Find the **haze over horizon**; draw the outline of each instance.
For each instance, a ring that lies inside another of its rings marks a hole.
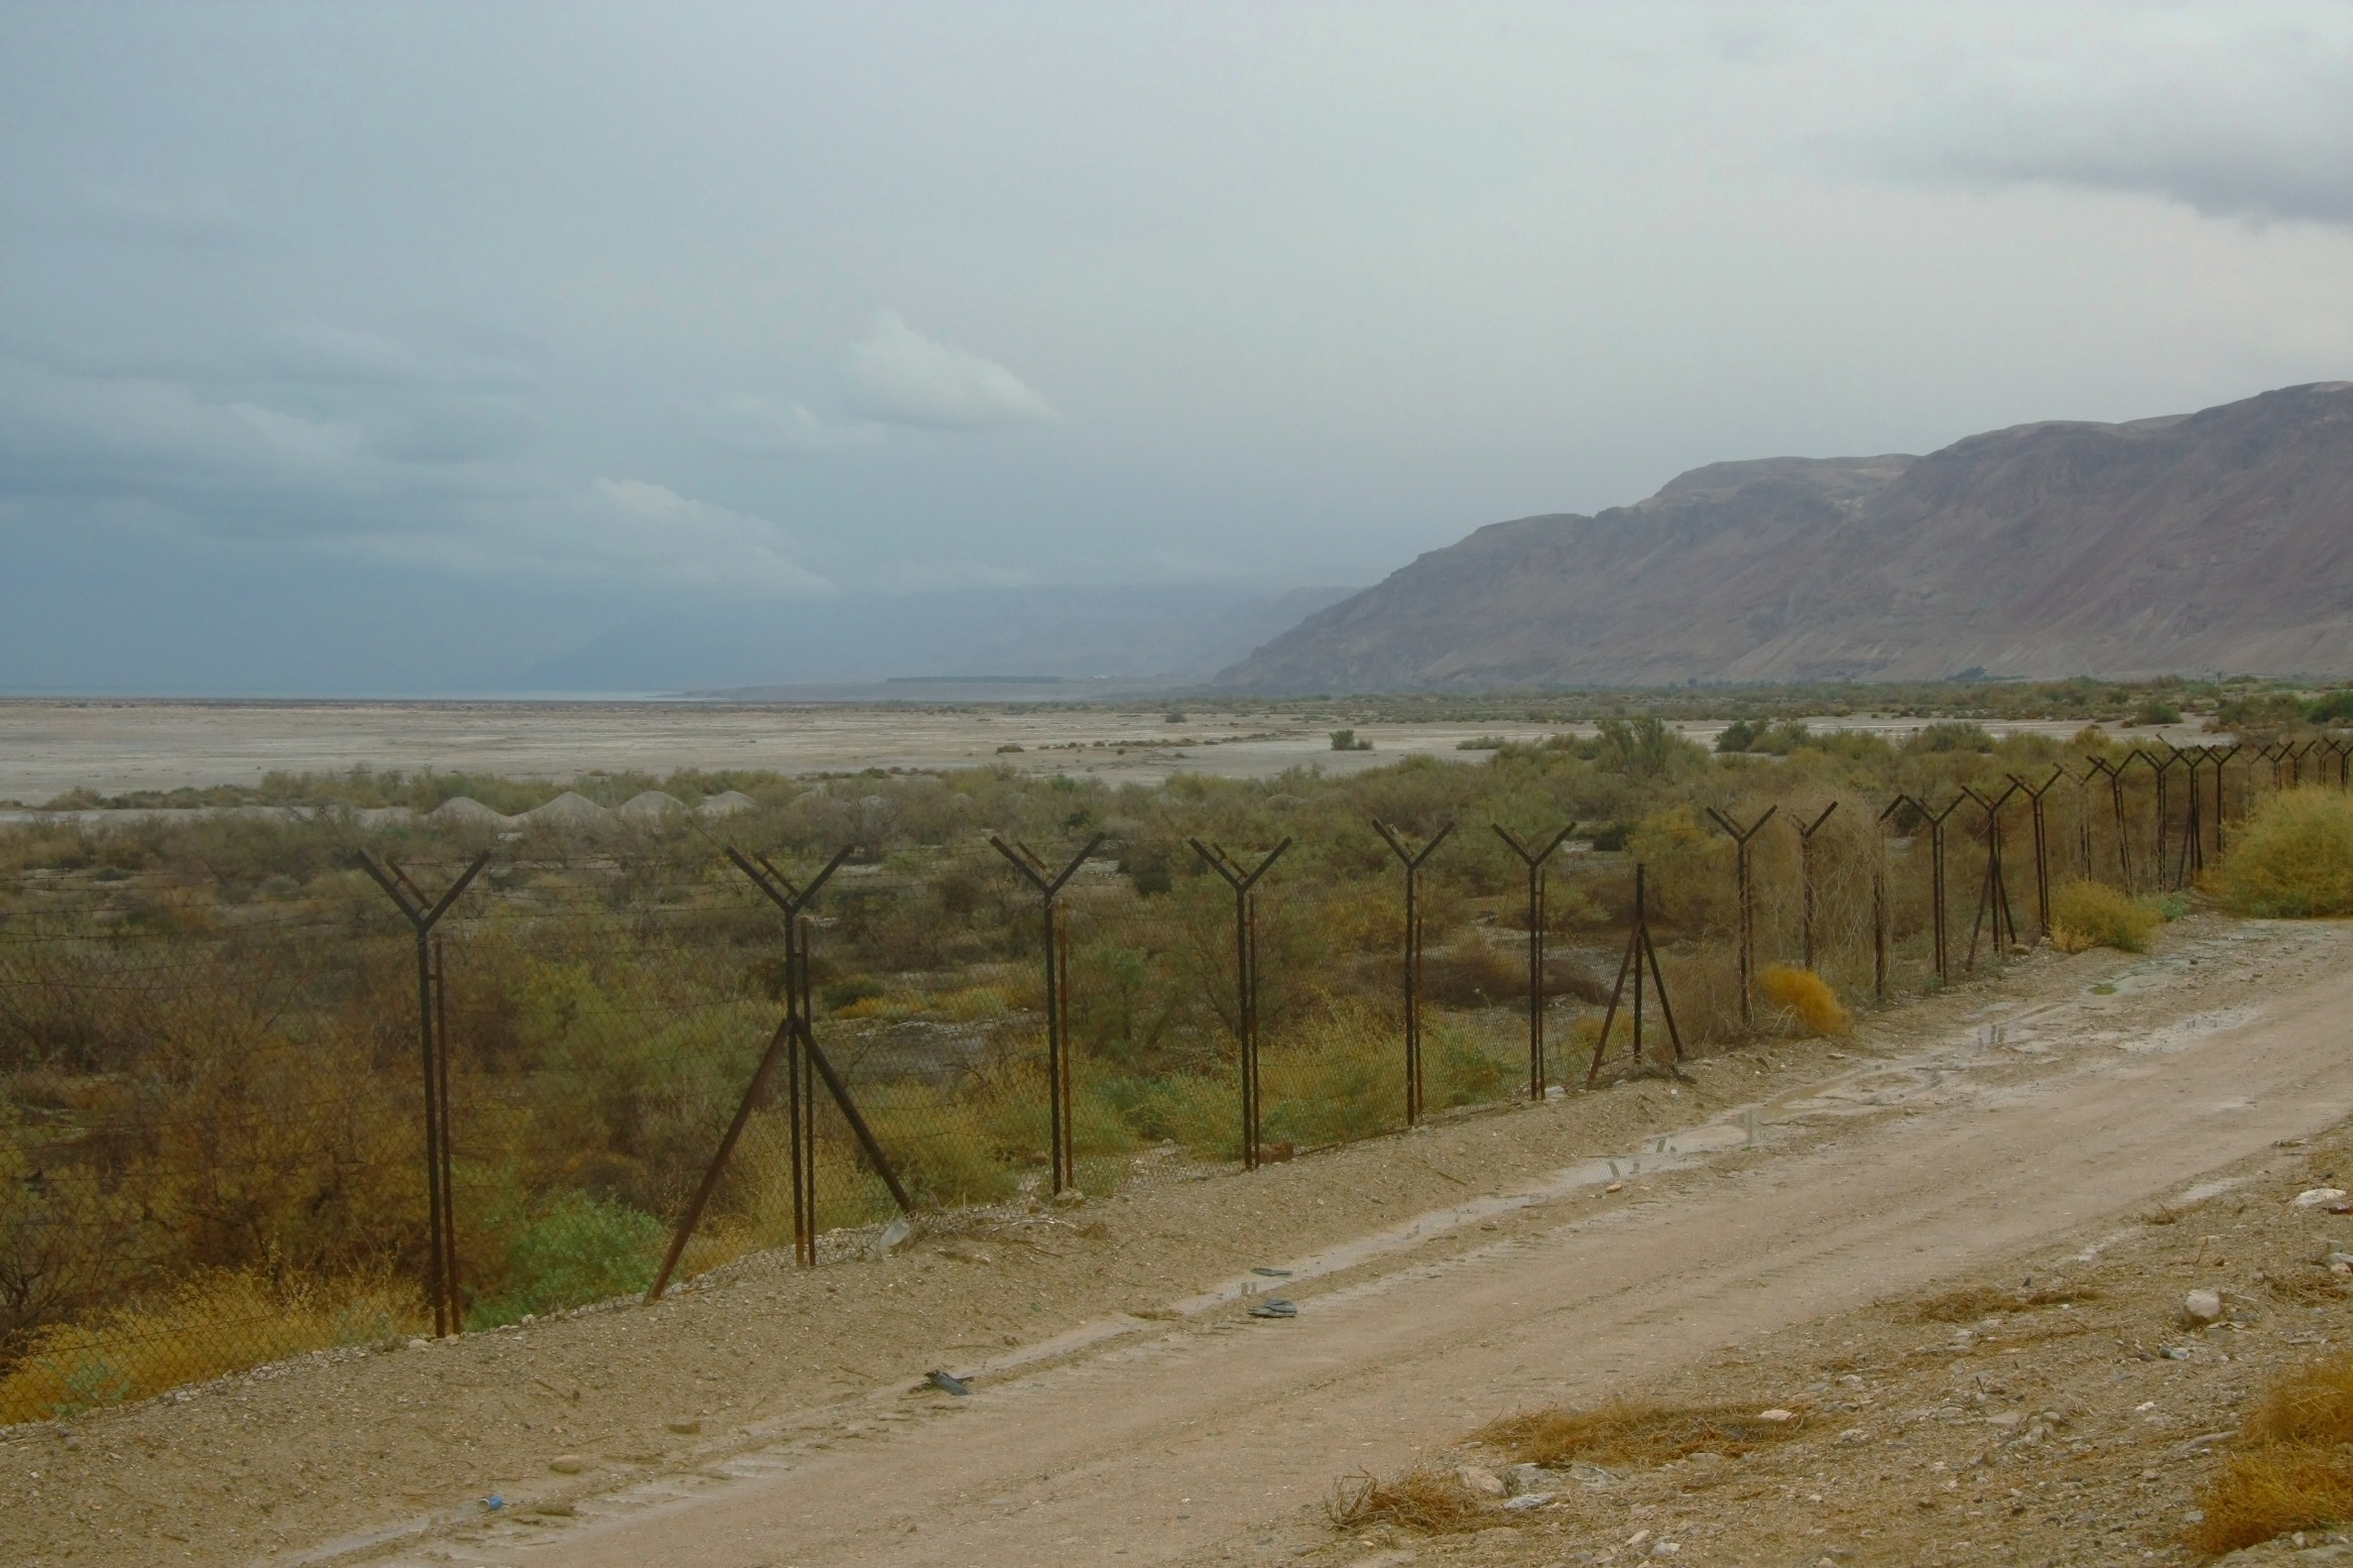
[[[1970,432],[2046,419],[2130,421],[2353,371],[2353,7],[992,6],[986,7],[7,6],[0,26],[0,689],[458,690],[503,685],[588,651],[881,594],[1130,587],[1198,615],[1207,589],[1241,627],[1282,589],[1366,583],[1491,521],[1634,502],[1685,468],[1736,457],[1926,452]]]

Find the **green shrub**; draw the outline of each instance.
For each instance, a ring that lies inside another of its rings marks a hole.
[[[2218,890],[2231,907],[2244,913],[2270,917],[2299,917],[2353,913],[2353,797],[2340,790],[2308,786],[2285,791],[2266,801],[2230,843],[2217,876]]]
[[[2145,952],[2150,935],[2166,920],[2166,913],[2152,901],[2136,899],[2108,885],[2089,881],[2069,881],[2052,890],[2050,941],[2061,952],[2076,953],[2103,946],[2127,952]]]
[[[467,1327],[482,1330],[518,1320],[525,1315],[590,1303],[644,1290],[650,1282],[666,1236],[661,1222],[640,1210],[572,1191],[555,1199],[539,1219],[509,1245],[509,1292],[474,1306]]]

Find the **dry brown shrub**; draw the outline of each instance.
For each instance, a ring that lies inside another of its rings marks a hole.
[[[2190,1545],[2215,1554],[2266,1541],[2286,1532],[2353,1520],[2353,1356],[2341,1355],[2292,1371],[2272,1385],[2244,1421],[2239,1440],[2247,1446],[2202,1488],[2198,1501],[2204,1517],[2187,1532]]]
[[[1386,1523],[1430,1534],[1467,1532],[1493,1520],[1493,1510],[1452,1472],[1425,1465],[1416,1467],[1385,1483],[1368,1471],[1336,1482],[1325,1505],[1327,1517],[1336,1528],[1346,1530]]]
[[[2353,1460],[2341,1452],[2294,1445],[2273,1445],[2234,1456],[2198,1496],[2203,1518],[2188,1531],[2189,1543],[2201,1551],[2218,1554],[2267,1541],[2289,1531],[2340,1522],[2353,1517]]]
[[[1517,1461],[1548,1465],[1580,1461],[1602,1464],[1661,1464],[1702,1451],[1733,1457],[1795,1436],[1806,1425],[1801,1414],[1785,1421],[1765,1420],[1754,1410],[1729,1405],[1676,1406],[1620,1400],[1589,1410],[1552,1409],[1507,1416],[1482,1429],[1480,1440],[1510,1452]]]
[[[2088,1286],[2054,1285],[2011,1290],[1987,1285],[1970,1285],[1946,1291],[1914,1303],[1911,1315],[1921,1321],[1965,1323],[1991,1316],[2096,1299],[2100,1292]]]
[[[2317,1305],[2341,1299],[2344,1292],[2337,1275],[2323,1270],[2313,1269],[2298,1271],[2289,1275],[2267,1274],[2264,1279],[2266,1291],[2276,1299],[2299,1305]]]

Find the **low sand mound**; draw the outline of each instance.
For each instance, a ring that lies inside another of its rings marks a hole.
[[[757,809],[758,803],[754,798],[740,791],[730,789],[714,795],[706,796],[699,807],[701,814],[707,817],[727,816]]]
[[[444,800],[426,815],[425,820],[437,826],[505,827],[515,820],[470,797],[455,796]]]
[[[655,826],[687,814],[687,807],[675,796],[661,790],[646,790],[634,796],[615,809],[615,815],[634,825]]]
[[[574,791],[567,790],[523,814],[522,819],[538,826],[589,830],[608,827],[614,822],[615,814],[609,809]]]

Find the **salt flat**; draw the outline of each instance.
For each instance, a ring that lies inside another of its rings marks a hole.
[[[931,770],[999,764],[1022,770],[1157,784],[1178,771],[1233,778],[1271,777],[1296,766],[1354,773],[1418,753],[1476,763],[1491,753],[1458,750],[1458,743],[1483,734],[1533,741],[1563,728],[1524,722],[1354,723],[1374,751],[1333,752],[1328,731],[1349,718],[1271,709],[1203,709],[1172,723],[1170,707],[1154,704],[778,704],[709,702],[221,701],[89,698],[0,700],[0,800],[36,806],[77,786],[102,793],[259,783],[269,772],[341,772],[357,766],[570,780],[593,772],[755,769],[802,775],[878,768]],[[1922,721],[1827,718],[1815,725],[1903,731]],[[2070,720],[1996,727],[2068,735],[2080,726]],[[1720,723],[1676,726],[1704,744]]]

